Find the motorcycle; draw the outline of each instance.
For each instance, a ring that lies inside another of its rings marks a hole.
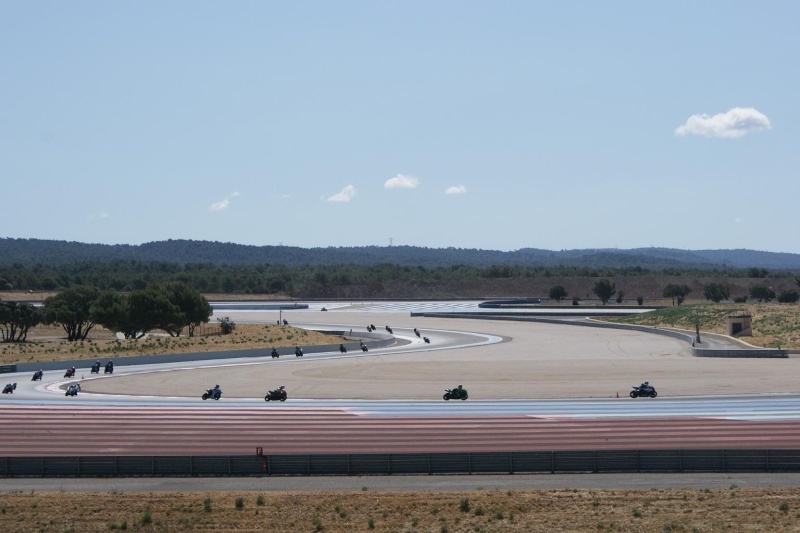
[[[43,372],[42,370],[38,370],[33,374],[32,381],[42,380],[43,376]]]
[[[215,400],[219,400],[221,397],[221,393],[222,395],[221,389],[217,388],[213,388],[211,389],[207,389],[207,391],[202,395],[202,399],[205,400],[211,398]]]
[[[105,366],[104,373],[107,374],[113,374],[114,366],[112,361],[109,361]]]
[[[446,401],[452,399],[468,400],[468,395],[467,390],[460,385],[458,387],[451,389],[447,389],[442,398]]]
[[[386,326],[385,327],[386,331],[390,334],[394,334],[393,333],[392,327],[391,329],[388,325]]]
[[[78,393],[81,389],[79,384],[73,384],[68,387],[65,393],[65,396],[77,396]]]
[[[277,350],[273,348],[271,352],[271,357],[274,358],[279,358],[280,356],[280,355]]]
[[[13,393],[17,386],[16,382],[12,383],[6,384],[2,391],[3,394],[13,394]]]
[[[64,378],[69,378],[74,377],[75,373],[75,368],[73,367],[65,371]]]
[[[368,348],[362,341],[360,345],[362,351],[364,352],[368,352]]]
[[[303,352],[301,348],[300,347],[296,347],[295,353],[296,357],[303,357]]]
[[[645,397],[655,398],[657,397],[657,393],[654,387],[650,385],[642,385],[640,386],[633,386],[633,390],[629,393],[631,398]]]
[[[90,373],[95,374],[95,373],[99,374],[101,364],[98,360],[97,362],[93,364],[91,368]]]
[[[273,401],[279,401],[284,402],[287,398],[287,394],[284,386],[282,385],[277,389],[269,391],[267,395],[263,398],[268,402],[272,400]]]
[[[342,344],[340,344],[339,349],[340,353],[347,353],[347,351],[346,347]]]

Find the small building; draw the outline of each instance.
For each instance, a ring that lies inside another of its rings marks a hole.
[[[746,315],[727,316],[727,330],[729,335],[737,337],[740,336],[752,336],[752,316],[748,314]]]

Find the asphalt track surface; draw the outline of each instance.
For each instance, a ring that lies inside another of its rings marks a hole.
[[[129,455],[248,455],[261,446],[266,454],[301,453],[370,453],[660,448],[800,448],[800,404],[792,372],[799,361],[696,361],[681,342],[644,333],[598,330],[573,326],[536,326],[486,321],[411,320],[406,305],[393,312],[383,302],[377,306],[330,306],[328,312],[283,313],[293,324],[311,328],[358,329],[369,323],[392,324],[401,343],[364,354],[323,353],[297,358],[234,359],[188,364],[117,367],[113,375],[90,378],[88,367],[76,373],[85,390],[74,398],[64,397],[62,375],[46,375],[44,382],[31,382],[29,373],[3,377],[19,384],[16,393],[0,398],[0,425],[3,429],[0,456]],[[627,386],[653,373],[658,377],[658,399],[627,399]],[[442,388],[462,380],[470,392],[469,401],[441,401]],[[290,400],[284,403],[263,402],[265,390],[286,381]],[[224,312],[239,321],[274,322],[279,313]],[[202,402],[198,395],[214,381],[223,383],[223,400]],[[415,322],[433,339],[428,345],[411,332]],[[558,327],[558,347],[548,345]],[[726,394],[733,389],[749,393],[743,396]]]

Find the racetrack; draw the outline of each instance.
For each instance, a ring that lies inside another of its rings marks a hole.
[[[260,445],[269,453],[380,453],[454,451],[524,451],[562,449],[611,449],[655,447],[747,447],[800,448],[800,413],[794,395],[799,391],[794,379],[800,359],[728,359],[694,358],[685,343],[671,338],[630,331],[587,328],[570,325],[409,317],[407,312],[373,311],[347,307],[337,309],[282,312],[290,323],[313,329],[353,330],[354,337],[369,324],[390,325],[403,341],[396,346],[343,355],[337,352],[291,357],[202,362],[195,369],[186,364],[117,367],[113,376],[90,377],[88,369],[77,369],[84,391],[75,398],[65,398],[58,386],[68,380],[48,375],[43,383],[32,383],[28,374],[18,376],[19,391],[2,399],[0,421],[13,437],[0,443],[0,456],[41,455],[137,455],[250,454]],[[634,400],[627,397],[630,386],[647,379],[658,388],[659,398]],[[234,321],[274,322],[278,312],[227,312]],[[441,401],[443,390],[461,382],[470,393],[469,401]],[[281,384],[289,390],[289,402],[276,404],[263,402],[264,392]],[[223,400],[203,402],[199,393],[218,382],[224,391]],[[413,327],[432,340],[426,345],[413,334]]]

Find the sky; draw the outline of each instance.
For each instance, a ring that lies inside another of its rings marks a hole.
[[[800,144],[799,1],[678,1],[472,1],[468,0],[340,1],[36,1],[0,0],[0,236],[115,244],[181,239],[305,247],[402,245],[502,250],[664,247],[688,249],[742,248],[799,254],[798,219]]]

